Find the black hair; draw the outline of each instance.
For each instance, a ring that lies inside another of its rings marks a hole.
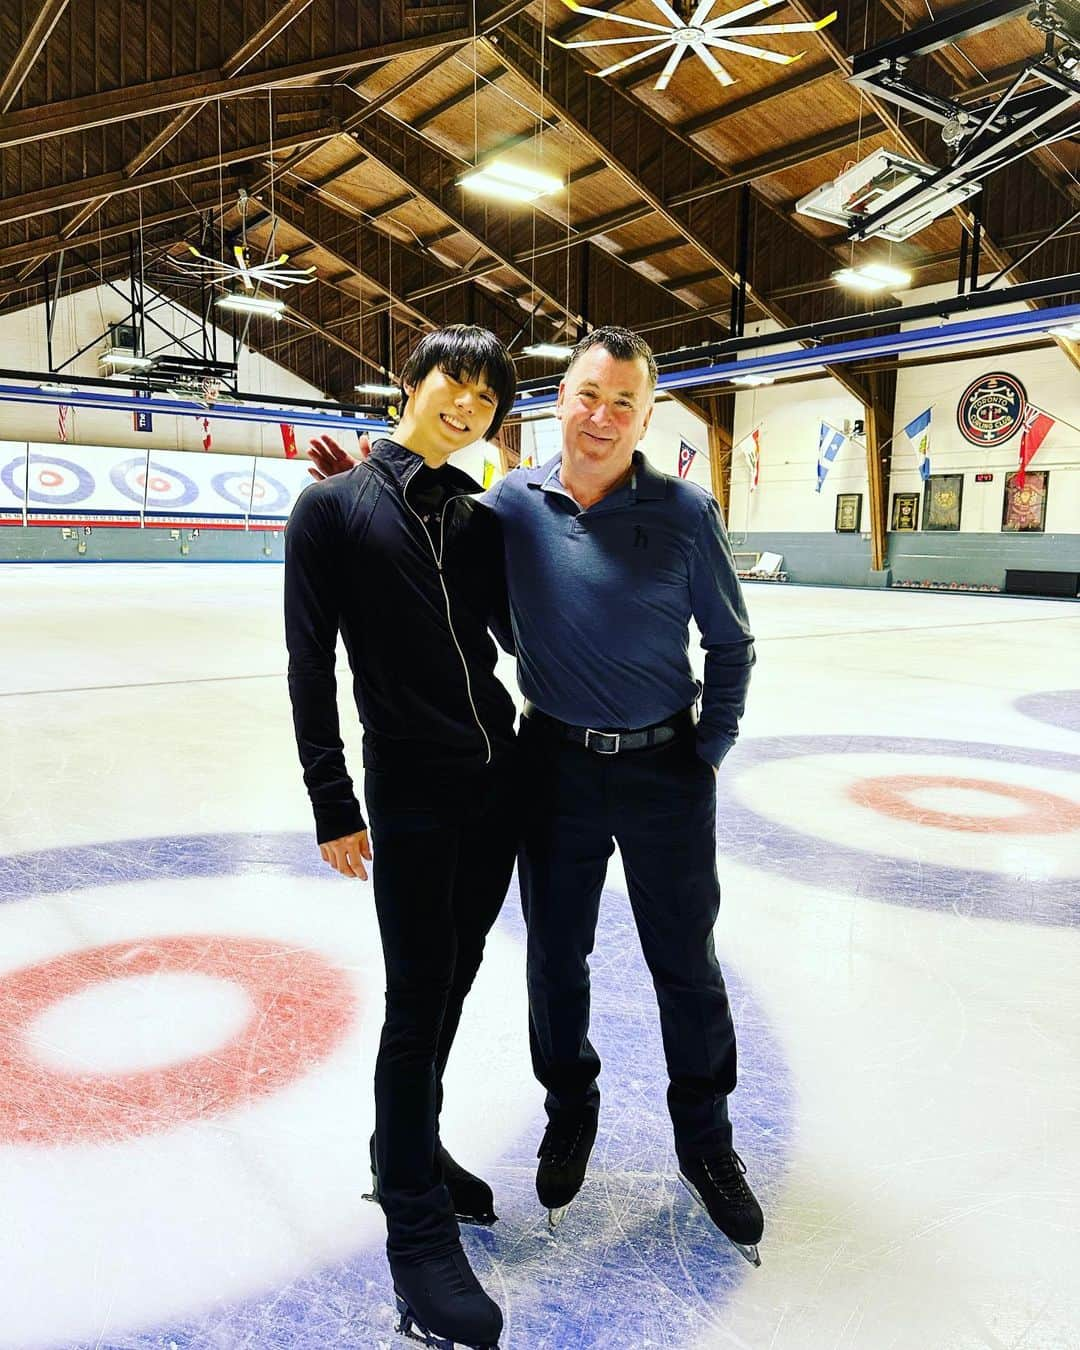
[[[477,381],[482,375],[498,398],[496,412],[486,436],[493,438],[498,432],[513,403],[516,390],[516,374],[512,360],[506,348],[489,330],[475,325],[455,324],[438,329],[424,336],[408,357],[401,373],[401,383],[415,387],[436,367],[457,380]]]
[[[652,350],[646,341],[638,334],[626,328],[615,326],[602,326],[594,329],[581,339],[574,348],[567,366],[567,372],[571,369],[578,358],[591,348],[601,346],[618,360],[643,360],[647,366],[651,388],[655,389],[658,378],[658,370]]]

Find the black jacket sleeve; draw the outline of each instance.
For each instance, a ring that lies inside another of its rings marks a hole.
[[[340,551],[343,537],[338,502],[321,484],[313,484],[298,497],[285,530],[284,615],[288,662],[288,683],[296,739],[304,780],[313,806],[317,840],[321,844],[364,829],[366,825],[346,767],[340,731],[336,691],[335,662],[340,610],[339,603]]]

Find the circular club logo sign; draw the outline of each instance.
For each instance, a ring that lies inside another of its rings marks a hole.
[[[1020,429],[1026,402],[1026,391],[1018,379],[1006,373],[996,372],[978,378],[965,391],[960,400],[957,411],[958,426],[964,438],[975,445],[990,446],[1002,444]]]

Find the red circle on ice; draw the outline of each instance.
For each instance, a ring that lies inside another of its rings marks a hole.
[[[1064,797],[1037,789],[997,781],[949,776],[919,775],[900,775],[856,781],[849,786],[848,793],[858,804],[898,819],[952,830],[992,833],[1058,834],[1080,829],[1080,805]],[[997,795],[1025,805],[1026,811],[996,817],[955,813],[931,809],[910,800],[909,794],[922,790],[939,788],[972,791]]]
[[[300,1077],[337,1047],[357,1014],[356,994],[345,973],[311,950],[260,939],[200,935],[147,938],[78,951],[6,973],[0,981],[0,1142],[45,1144],[110,1141],[167,1130],[185,1121],[222,1113],[271,1094]],[[251,1000],[252,1013],[241,1031],[211,1052],[149,1070],[127,1073],[61,1072],[33,1056],[24,1034],[33,1021],[56,1003],[100,983],[161,972],[198,974],[236,982]]]
[[[63,476],[53,470],[44,469],[39,472],[38,479],[40,485],[44,487],[53,487],[60,486],[64,481]]]

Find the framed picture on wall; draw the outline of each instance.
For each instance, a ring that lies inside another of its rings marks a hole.
[[[1044,532],[1045,524],[1049,472],[1027,470],[1023,487],[1017,486],[1018,473],[1014,471],[1006,474],[1001,531],[1006,532]]]
[[[836,496],[835,521],[834,528],[836,532],[859,532],[861,521],[861,512],[862,494],[850,493],[841,493]]]
[[[932,474],[925,484],[922,529],[927,530],[960,530],[960,524],[963,484],[963,474]]]
[[[893,498],[891,521],[891,530],[896,532],[909,531],[916,531],[918,528],[920,493],[896,493]]]

